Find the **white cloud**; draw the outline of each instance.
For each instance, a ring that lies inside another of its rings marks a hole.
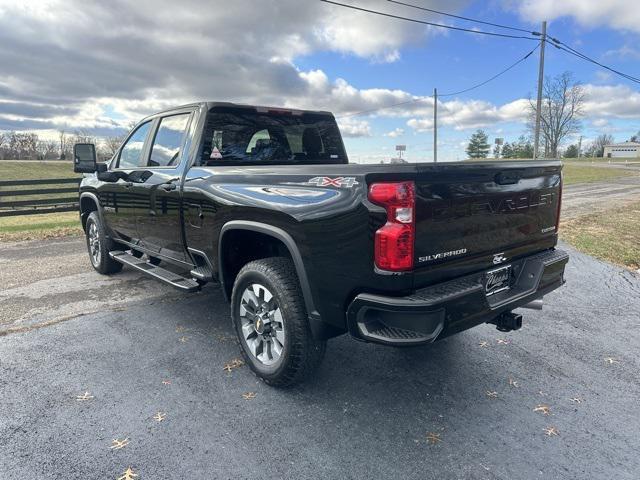
[[[0,98],[23,104],[23,115],[14,107],[10,115],[0,104],[0,130],[19,127],[44,129],[67,125],[71,127],[108,128],[106,118],[112,115],[121,126],[166,106],[207,99],[328,109],[343,112],[366,105],[375,108],[390,100],[411,98],[408,94],[374,89],[358,91],[343,81],[330,81],[324,72],[312,68],[301,73],[294,62],[301,56],[323,51],[362,57],[375,62],[392,62],[400,59],[400,49],[407,44],[422,42],[433,33],[428,27],[355,11],[316,1],[282,0],[242,0],[213,4],[204,0],[183,0],[178,8],[170,0],[139,0],[135,2],[96,2],[76,0],[48,0],[24,2],[0,0],[0,66]],[[466,4],[468,0],[429,0],[428,6],[455,10]],[[358,4],[394,13],[404,7],[369,0]],[[31,104],[70,107],[64,114],[47,113],[43,107],[36,115]]]
[[[335,111],[346,136],[372,136],[368,117],[402,118],[413,131],[431,130],[433,99],[398,89],[358,87],[341,78],[332,78],[318,68],[299,69],[296,59],[322,50],[357,56],[373,61],[397,61],[402,47],[435,34],[426,28],[312,1],[301,7],[299,0],[239,0],[225,3],[225,8],[212,8],[202,0],[185,0],[177,10],[172,2],[151,0],[115,4],[67,0],[51,0],[21,4],[8,0],[0,0],[0,65],[11,67],[0,69],[0,129],[34,129],[45,130],[85,128],[104,134],[150,113],[195,100],[219,100]],[[483,127],[506,122],[523,122],[527,115],[527,100],[522,98],[500,105],[476,99],[441,102],[440,123],[458,130]],[[586,112],[597,119],[640,117],[640,92],[622,85],[587,85]],[[426,6],[454,10],[466,1],[429,0]],[[391,12],[398,6],[362,1],[362,5]],[[542,8],[547,2],[530,0],[522,4],[522,9]],[[375,111],[363,116],[343,117],[351,113]],[[173,31],[180,24],[180,35],[166,34]],[[260,13],[269,11],[269,22]],[[620,6],[621,2],[600,2]]]
[[[615,118],[640,118],[640,91],[634,90],[625,85],[612,85],[608,86],[587,84],[585,87],[585,94],[586,98],[584,108],[586,116],[593,116]]]
[[[518,11],[523,20],[535,23],[545,20],[552,20],[562,17],[573,17],[581,24],[589,27],[604,25],[614,28],[640,32],[640,10],[635,2],[628,0],[564,0],[560,1],[556,0],[504,0],[505,4]]]
[[[346,117],[348,118],[338,119],[339,127],[343,136],[346,137],[367,137],[371,136],[371,128],[369,123],[365,120],[358,120],[351,117]]]
[[[606,57],[611,57],[619,59],[628,60],[640,60],[640,49],[633,47],[629,45],[624,45],[617,49],[611,49],[606,51],[604,55]]]
[[[528,113],[528,100],[519,99],[501,106],[497,106],[485,101],[477,100],[470,100],[466,101],[456,100],[445,102],[439,102],[438,125],[450,126],[457,130],[484,127],[502,122],[520,122],[526,120]],[[433,129],[433,120],[432,116],[421,118],[412,118],[407,121],[407,125],[416,131],[423,132]]]
[[[395,129],[391,131],[384,134],[384,136],[392,138],[397,138],[403,136],[405,132],[405,130],[401,128],[395,128]]]

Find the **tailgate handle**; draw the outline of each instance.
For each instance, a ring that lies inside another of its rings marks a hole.
[[[517,171],[504,171],[499,173],[495,177],[495,183],[502,185],[506,185],[517,184],[521,177],[521,173]]]

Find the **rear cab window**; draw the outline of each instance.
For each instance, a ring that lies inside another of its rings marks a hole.
[[[205,127],[201,161],[201,165],[282,164],[346,164],[348,161],[338,127],[332,115],[319,113],[232,107],[214,107],[209,111]]]

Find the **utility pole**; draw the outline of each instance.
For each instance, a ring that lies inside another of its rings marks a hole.
[[[538,86],[537,98],[536,117],[535,123],[534,144],[534,159],[538,159],[539,148],[540,126],[541,117],[542,97],[544,74],[544,57],[546,38],[546,32],[547,22],[543,20],[542,26],[540,52]]]
[[[578,150],[578,158],[581,158],[581,148],[583,136],[582,135],[579,137]]]
[[[434,124],[433,139],[434,159],[434,163],[437,162],[437,100],[437,88],[434,88]]]

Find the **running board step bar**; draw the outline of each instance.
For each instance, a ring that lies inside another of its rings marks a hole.
[[[136,257],[125,251],[112,251],[108,253],[112,259],[121,263],[132,267],[138,270],[148,274],[177,288],[183,291],[190,292],[196,291],[200,288],[200,284],[193,279],[187,278],[158,266],[154,266],[143,259]]]

